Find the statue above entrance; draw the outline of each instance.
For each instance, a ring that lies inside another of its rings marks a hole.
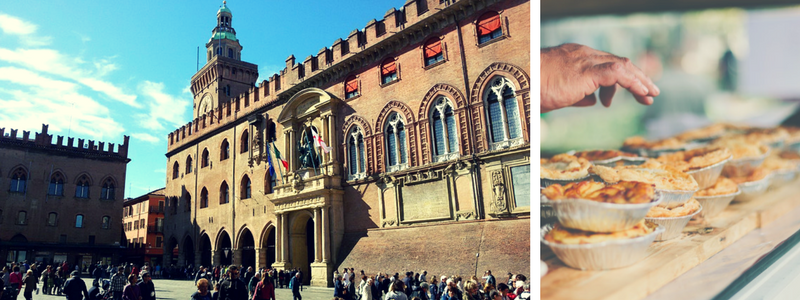
[[[304,130],[302,139],[298,147],[299,156],[300,168],[311,168],[316,169],[320,166],[320,162],[319,157],[316,152],[314,148],[314,144],[311,139],[310,134],[310,128],[306,128],[308,129]]]

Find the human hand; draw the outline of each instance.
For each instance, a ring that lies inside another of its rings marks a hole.
[[[547,112],[569,106],[581,107],[594,105],[597,101],[594,92],[600,89],[599,94],[601,103],[606,107],[610,106],[617,84],[629,91],[640,104],[649,105],[653,103],[653,97],[658,96],[660,91],[646,75],[627,58],[621,57],[578,44],[564,44],[559,46],[542,49],[540,53],[541,64],[540,68],[541,112]]]

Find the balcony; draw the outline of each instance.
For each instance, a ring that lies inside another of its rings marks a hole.
[[[148,226],[147,229],[147,233],[163,233],[163,226]]]

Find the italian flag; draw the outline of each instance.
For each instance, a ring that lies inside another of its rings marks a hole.
[[[281,163],[288,172],[288,162],[282,159],[281,155],[277,148],[273,142],[273,149],[275,153],[275,157],[278,161],[282,162]]]

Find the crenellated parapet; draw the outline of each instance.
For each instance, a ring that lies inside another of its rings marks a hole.
[[[47,151],[54,151],[66,154],[80,155],[85,157],[104,158],[112,158],[128,160],[129,136],[124,136],[124,140],[123,144],[117,145],[113,143],[97,142],[93,140],[89,140],[78,138],[76,143],[75,137],[67,137],[65,142],[64,136],[56,136],[55,142],[53,135],[48,133],[49,125],[43,124],[41,132],[35,132],[32,140],[30,131],[23,131],[20,137],[18,129],[12,129],[0,128],[0,145],[15,146]]]

